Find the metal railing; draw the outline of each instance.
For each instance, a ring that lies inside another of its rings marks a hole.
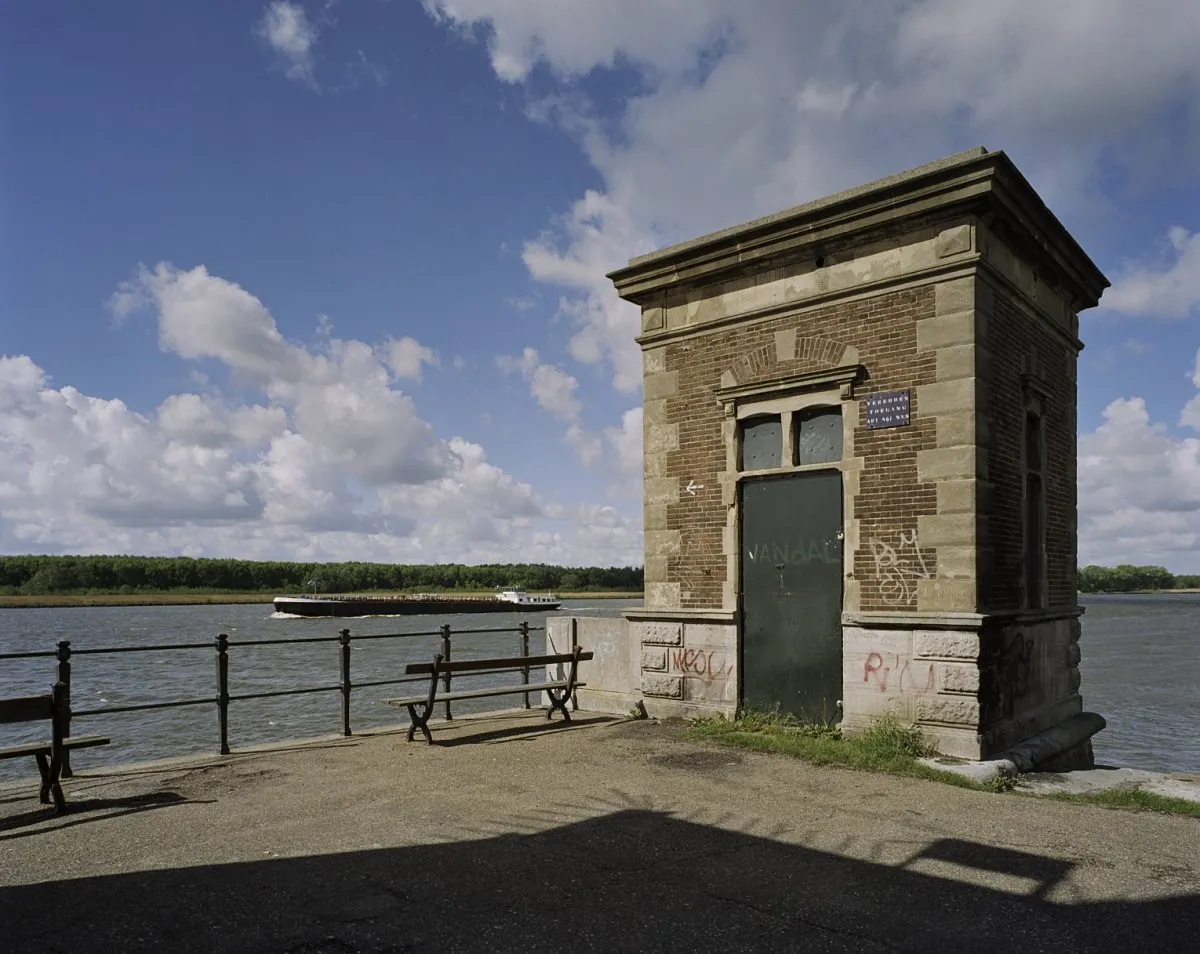
[[[65,684],[67,701],[66,730],[69,735],[71,720],[123,713],[216,704],[220,754],[229,755],[229,706],[231,702],[338,691],[342,694],[341,731],[345,737],[351,736],[351,695],[353,690],[428,681],[428,676],[403,677],[354,683],[351,677],[351,644],[357,641],[440,637],[440,651],[445,660],[451,659],[453,636],[519,634],[522,657],[530,657],[529,634],[545,629],[522,622],[516,627],[477,628],[452,631],[448,623],[435,630],[419,632],[353,635],[349,629],[343,629],[335,636],[232,640],[223,632],[211,643],[201,642],[173,643],[145,646],[119,646],[73,649],[70,640],[60,640],[54,651],[0,653],[0,661],[40,658],[57,658],[57,681]],[[178,699],[130,705],[107,706],[74,711],[70,705],[73,657],[124,653],[214,650],[216,655],[216,697]],[[340,678],[337,684],[287,688],[261,692],[229,694],[229,668],[230,650],[248,647],[271,647],[314,643],[338,643]],[[530,668],[528,664],[519,671],[524,686],[530,684]],[[451,689],[451,672],[443,673],[445,692]],[[451,703],[445,700],[445,719],[452,720]],[[63,776],[71,777],[69,760],[64,760]],[[524,708],[531,708],[530,691],[524,694]]]

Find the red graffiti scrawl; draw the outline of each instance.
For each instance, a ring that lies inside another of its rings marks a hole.
[[[732,675],[734,668],[733,662],[725,660],[716,650],[683,649],[674,651],[672,658],[673,668],[682,672],[702,677],[707,681]]]
[[[871,652],[866,657],[863,667],[863,683],[873,683],[879,692],[887,692],[890,680],[895,690],[904,691],[907,677],[907,688],[911,691],[933,690],[935,679],[934,665],[930,664],[918,664],[915,668],[910,659],[896,654],[889,654],[890,665],[886,665],[884,656],[878,652]],[[923,675],[924,685],[919,684]]]

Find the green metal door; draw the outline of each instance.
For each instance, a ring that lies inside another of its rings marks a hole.
[[[748,709],[778,709],[806,720],[831,722],[838,716],[837,701],[841,698],[842,672],[843,509],[841,472],[822,471],[744,481],[740,487],[743,705]]]

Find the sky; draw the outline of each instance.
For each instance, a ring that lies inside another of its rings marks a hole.
[[[618,299],[605,275],[630,257],[979,145],[1005,150],[1112,282],[1099,307],[1082,314],[1079,389],[1080,563],[1150,563],[1200,573],[1200,21],[1192,0],[741,0],[171,0],[5,4],[0,16],[0,553],[128,553],[298,560],[641,565],[641,368],[638,308]]]

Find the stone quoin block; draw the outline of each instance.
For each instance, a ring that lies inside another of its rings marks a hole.
[[[976,693],[980,686],[980,673],[977,666],[970,666],[947,664],[938,665],[938,686],[941,691],[961,693]]]
[[[976,610],[978,602],[978,581],[971,579],[961,580],[924,579],[917,581],[916,587],[918,610],[929,612],[970,613]]]
[[[660,650],[643,650],[641,657],[641,668],[644,670],[659,671],[665,671],[667,667],[667,653],[665,649]]]
[[[647,580],[645,588],[645,600],[646,608],[662,610],[671,609],[678,609],[681,601],[681,584],[674,582],[654,582]]]
[[[916,401],[919,412],[924,415],[951,414],[974,408],[976,401],[976,379],[971,376],[932,383],[916,389]]]
[[[655,675],[645,674],[642,679],[642,690],[645,695],[664,698],[682,699],[682,678],[677,676]]]
[[[678,387],[678,371],[673,371],[649,375],[644,378],[644,399],[653,400],[659,398],[666,398],[676,395]]]
[[[941,514],[962,513],[974,513],[976,508],[978,482],[972,478],[940,481],[937,485],[937,512]]]
[[[936,355],[936,376],[939,383],[962,379],[971,379],[977,376],[978,345],[965,343],[939,348]]]
[[[922,696],[915,700],[914,714],[918,722],[933,722],[963,725],[979,725],[980,709],[978,701],[946,696]]]
[[[935,300],[935,312],[937,316],[973,311],[975,307],[975,280],[972,276],[939,283],[934,286]]]
[[[937,351],[943,348],[963,344],[972,344],[976,338],[976,313],[969,309],[956,313],[921,319],[916,322],[916,339],[918,352]]]
[[[647,622],[641,624],[641,636],[643,645],[653,645],[676,646],[682,643],[682,624],[675,622]]]
[[[955,447],[930,449],[919,451],[916,456],[917,480],[923,482],[934,482],[945,479],[962,479],[986,476],[986,467],[981,467],[977,448],[969,445]]]
[[[974,632],[962,632],[929,630],[913,632],[913,648],[914,656],[924,658],[977,659],[980,651],[978,634]]]

